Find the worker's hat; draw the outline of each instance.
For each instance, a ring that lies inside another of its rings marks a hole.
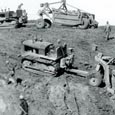
[[[25,97],[21,94],[19,97],[19,99],[23,99]]]
[[[9,64],[9,61],[7,59],[5,63],[8,64]]]

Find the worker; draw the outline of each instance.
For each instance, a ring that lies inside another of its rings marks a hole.
[[[1,9],[1,12],[3,12],[3,9]]]
[[[74,61],[74,52],[73,48],[69,48],[69,54],[66,61],[66,66],[69,68],[71,68]]]
[[[8,11],[10,11],[10,8],[8,8]]]
[[[64,48],[60,39],[58,39],[57,42],[57,49],[56,47],[57,53],[57,57],[60,58],[65,56],[64,49]]]
[[[106,22],[106,26],[104,30],[104,31],[106,35],[106,40],[109,40],[110,38],[111,27],[110,26],[108,21]]]
[[[7,59],[6,64],[6,65],[9,71],[7,75],[7,80],[8,84],[12,84],[11,83],[15,84],[15,74],[16,66],[18,65],[14,64],[16,65],[12,65]]]
[[[4,11],[5,12],[8,10],[5,8]]]
[[[8,69],[11,76],[14,77],[16,68],[17,66],[17,64],[10,63],[7,59],[6,64],[6,65]]]
[[[70,52],[68,56],[61,59],[60,66],[63,70],[64,69],[71,68],[74,61],[74,53],[73,48],[69,48],[69,52]]]
[[[25,9],[24,9],[22,13],[22,16],[26,17],[25,16],[27,17],[27,13]]]
[[[28,111],[29,107],[27,102],[25,98],[24,100],[24,96],[22,95],[19,96],[20,101],[20,105],[21,113],[20,115],[28,115]]]
[[[64,57],[68,56],[67,55],[67,44],[65,42],[63,45]]]

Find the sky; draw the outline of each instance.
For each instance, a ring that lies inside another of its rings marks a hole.
[[[109,20],[110,25],[115,25],[115,13],[114,15],[115,7],[115,0],[66,0],[67,4],[69,4],[83,10],[93,14],[95,14],[96,19],[99,23],[99,25],[105,25],[107,20],[108,22]],[[10,8],[10,10],[14,10],[14,11],[16,10],[18,5],[21,3],[23,3],[24,4],[22,8],[27,10],[28,15],[29,19],[36,19],[38,18],[37,13],[40,8],[40,3],[43,3],[48,2],[48,3],[60,1],[61,0],[0,0],[0,9],[6,9]],[[55,8],[61,4],[57,4],[55,5],[50,6]],[[70,9],[70,7],[67,8]]]

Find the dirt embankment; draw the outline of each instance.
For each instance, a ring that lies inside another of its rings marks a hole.
[[[107,94],[105,88],[96,88],[92,87],[87,84],[87,79],[79,76],[64,74],[59,77],[55,78],[49,75],[43,76],[45,75],[36,75],[29,73],[25,71],[20,68],[20,63],[21,41],[29,39],[33,39],[37,36],[39,38],[43,38],[44,41],[48,41],[56,44],[57,39],[61,39],[63,43],[66,42],[69,47],[73,47],[75,52],[75,63],[74,65],[80,69],[89,71],[95,68],[95,64],[94,57],[98,51],[108,55],[115,57],[115,49],[114,42],[115,44],[115,39],[111,39],[108,43],[104,38],[103,27],[96,29],[90,30],[92,29],[84,30],[77,30],[72,28],[60,27],[54,27],[46,30],[46,29],[37,30],[35,27],[15,29],[1,30],[0,35],[0,72],[2,77],[7,75],[8,69],[5,63],[8,59],[12,64],[17,64],[19,67],[16,73],[15,77],[18,78],[18,77],[22,79],[22,85],[17,86],[13,86],[12,84],[8,85],[2,80],[0,80],[0,106],[0,115],[20,115],[19,100],[19,94],[23,94],[27,100],[29,105],[29,114],[32,115],[115,115],[115,101],[111,99],[111,95]],[[96,52],[92,50],[92,44],[96,44],[98,46],[98,50]],[[112,31],[113,35],[115,29],[113,26]]]

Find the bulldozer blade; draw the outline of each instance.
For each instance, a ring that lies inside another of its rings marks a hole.
[[[69,69],[65,72],[67,72],[79,75],[85,77],[87,77],[89,74],[89,72],[81,70],[73,69]]]

